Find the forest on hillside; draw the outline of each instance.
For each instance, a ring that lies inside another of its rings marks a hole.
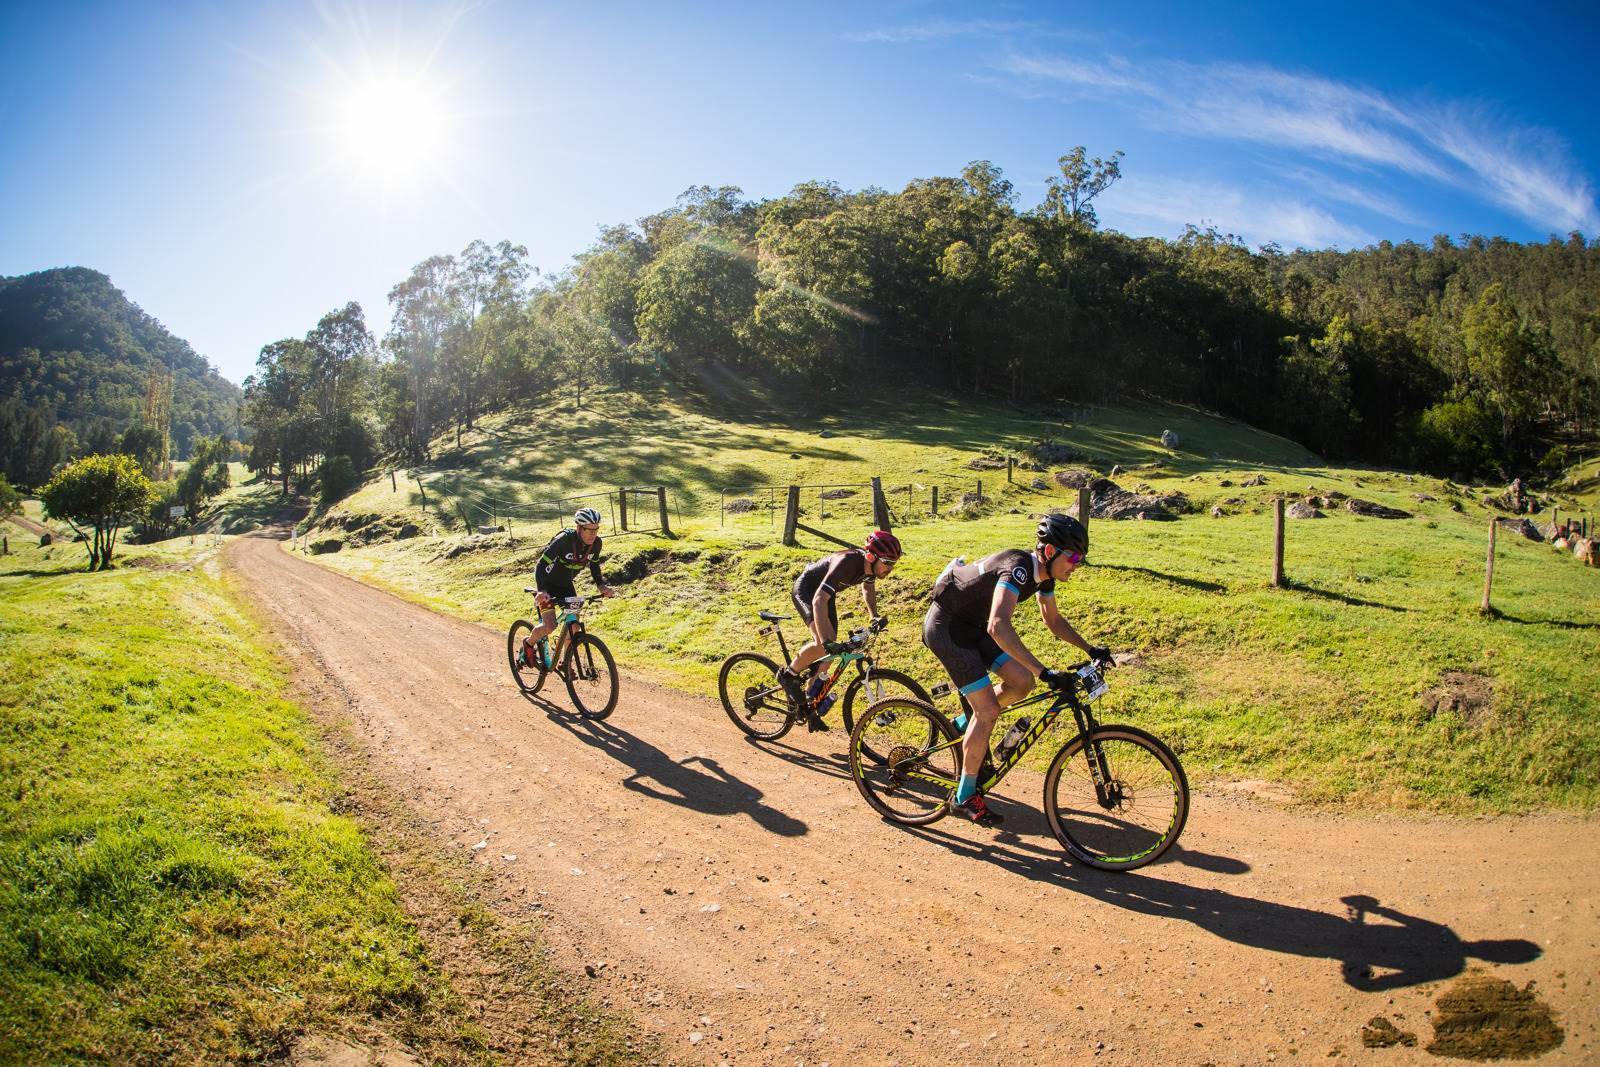
[[[1468,477],[1552,474],[1595,443],[1600,406],[1600,246],[1577,233],[1534,244],[1470,235],[1338,251],[1250,249],[1234,236],[1192,226],[1180,239],[1136,238],[1099,228],[1093,201],[1121,177],[1121,155],[1089,159],[1082,147],[1063,157],[1041,203],[1022,207],[1010,182],[989,162],[973,162],[958,176],[915,180],[898,192],[805,181],[779,199],[750,201],[736,187],[691,187],[668,208],[628,224],[611,225],[561,273],[540,276],[517,244],[474,241],[461,254],[428,257],[388,293],[393,326],[381,340],[366,335],[355,304],[334,313],[306,337],[268,344],[247,387],[245,422],[259,431],[254,461],[264,471],[349,453],[357,470],[379,452],[420,458],[437,432],[469,428],[479,414],[514,401],[575,401],[599,384],[625,390],[675,379],[712,392],[729,374],[783,386],[798,418],[912,381],[1029,404],[1153,397],[1202,405],[1288,436],[1333,459],[1358,459]]]
[[[240,391],[188,345],[133,303],[103,274],[81,266],[0,278],[0,456],[5,461],[0,473],[19,486],[40,486],[62,462],[84,455],[117,451],[126,441],[131,448],[167,450],[163,458],[187,458],[200,438],[237,437]]]

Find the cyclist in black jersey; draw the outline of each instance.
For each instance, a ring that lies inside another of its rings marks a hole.
[[[564,600],[576,596],[574,581],[580,571],[587,569],[603,597],[615,596],[615,590],[604,583],[599,565],[603,539],[598,535],[601,514],[594,508],[583,507],[573,515],[575,528],[562,530],[544,549],[535,568],[535,582],[540,618],[538,624],[525,638],[523,649],[524,662],[531,662],[539,641],[554,630],[556,623],[556,606]]]
[[[990,811],[975,786],[999,711],[1027,695],[1036,676],[1053,687],[1065,684],[1070,675],[1048,669],[1022,643],[1011,622],[1017,604],[1037,595],[1042,619],[1056,637],[1078,647],[1097,660],[1109,659],[1108,649],[1090,645],[1056,610],[1055,582],[1068,578],[1087,556],[1087,530],[1075,517],[1051,514],[1039,523],[1035,550],[1003,550],[971,564],[954,560],[937,581],[923,627],[923,641],[939,660],[970,706],[971,718],[965,725],[961,775],[951,809],[985,826],[1000,823],[1000,815]],[[999,689],[990,687],[990,672],[999,675]]]
[[[799,650],[791,663],[778,672],[779,681],[800,706],[808,706],[801,692],[801,675],[827,653],[836,638],[838,623],[836,596],[841,590],[857,585],[862,587],[865,605],[874,623],[880,625],[882,619],[877,610],[875,579],[889,575],[902,553],[900,542],[891,532],[880,530],[869,535],[862,547],[836,552],[806,567],[794,583],[790,596],[801,617],[811,630],[812,640]],[[808,728],[813,731],[827,729],[815,712],[808,712]]]

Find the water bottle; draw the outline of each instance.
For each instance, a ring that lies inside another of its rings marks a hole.
[[[1026,734],[1031,724],[1029,717],[1023,717],[1013,724],[1003,737],[996,749],[996,755],[1001,762],[1006,762]]]
[[[836,693],[831,692],[819,702],[816,707],[816,715],[819,719],[825,716],[838,697]]]

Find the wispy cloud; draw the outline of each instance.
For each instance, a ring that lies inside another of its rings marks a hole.
[[[995,70],[1032,89],[1047,83],[1075,94],[1114,96],[1151,127],[1183,134],[1253,143],[1361,169],[1384,168],[1423,180],[1454,186],[1510,211],[1534,226],[1594,233],[1600,226],[1592,182],[1578,171],[1563,143],[1546,131],[1523,127],[1473,107],[1402,103],[1372,89],[1305,74],[1238,64],[1197,64],[1172,60],[1135,64],[1118,58],[1010,55]],[[1403,209],[1336,179],[1328,179],[1322,197],[1370,208],[1400,220]]]
[[[997,38],[1025,34],[1031,37],[1060,37],[1069,35],[1035,22],[974,19],[970,20],[935,19],[923,23],[848,33],[844,35],[846,40],[857,43],[887,43],[894,44],[943,40],[962,37],[986,37]]]
[[[1275,242],[1291,247],[1321,248],[1330,247],[1354,248],[1374,242],[1373,235],[1339,220],[1316,203],[1267,191],[1249,190],[1220,182],[1156,177],[1127,178],[1107,191],[1099,202],[1102,219],[1114,225],[1130,219],[1177,235],[1188,225],[1211,226],[1256,245]]]

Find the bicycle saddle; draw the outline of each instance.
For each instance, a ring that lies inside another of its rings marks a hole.
[[[789,616],[777,614],[766,610],[758,611],[758,617],[765,621],[774,622],[789,618]]]

